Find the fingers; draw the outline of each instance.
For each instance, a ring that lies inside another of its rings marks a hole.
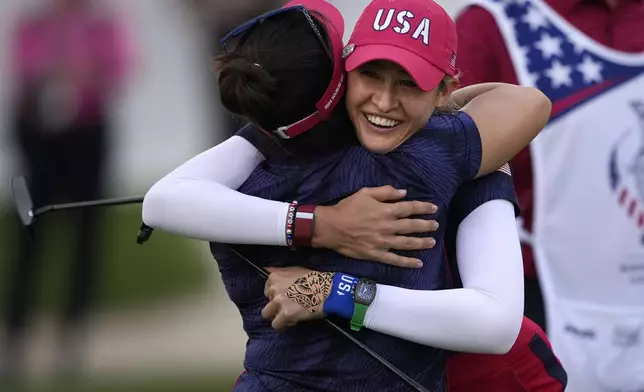
[[[370,260],[390,265],[406,268],[420,268],[424,265],[421,260],[414,258],[404,257],[391,252],[385,251],[375,251],[370,258]]]
[[[419,238],[415,237],[399,236],[393,236],[386,239],[386,248],[396,250],[422,250],[429,249],[433,248],[436,244],[435,239],[430,237]]]
[[[392,223],[393,233],[398,234],[415,234],[428,233],[433,232],[437,230],[439,226],[438,222],[434,220],[416,219],[400,219]]]
[[[278,286],[271,284],[272,285],[267,285],[265,288],[265,295],[268,299],[272,301],[276,296],[283,292]]]
[[[263,318],[269,320],[271,320],[275,318],[279,311],[280,307],[279,301],[273,300],[271,300],[263,309],[261,313]]]
[[[265,270],[269,272],[269,275],[265,283],[264,292],[265,297],[272,301],[275,297],[281,291],[278,284],[280,280],[277,273],[281,270],[281,268],[271,267],[265,267]]]
[[[281,291],[278,286],[274,283],[270,276],[268,276],[270,277],[266,280],[264,290],[264,294],[269,300],[273,300],[280,292]]]
[[[284,295],[278,295],[275,299],[269,302],[262,311],[262,317],[268,320],[272,320],[271,325],[274,329],[278,331],[297,324],[301,311],[308,315],[306,310],[298,304],[288,298]]]
[[[296,324],[296,321],[293,320],[293,314],[289,313],[288,309],[282,309],[276,316],[272,321],[271,326],[276,330],[280,331],[286,329],[286,327],[292,326]]]
[[[382,187],[370,188],[362,188],[358,193],[358,194],[371,197],[377,200],[382,202],[387,201],[393,201],[403,199],[406,195],[406,190],[402,190],[396,189],[391,186],[380,186]]]
[[[412,201],[407,201],[403,202],[398,202],[394,204],[389,205],[392,215],[397,218],[405,218],[410,216],[419,215],[425,215],[432,214],[436,213],[438,209],[436,205],[428,202]]]

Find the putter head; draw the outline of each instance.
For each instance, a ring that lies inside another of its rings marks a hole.
[[[35,217],[33,211],[33,203],[26,180],[24,176],[19,176],[11,178],[11,185],[13,201],[18,215],[21,222],[25,227],[29,227],[33,224]]]

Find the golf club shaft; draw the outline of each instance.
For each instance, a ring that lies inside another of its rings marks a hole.
[[[48,213],[54,211],[66,210],[80,208],[85,208],[105,206],[111,206],[133,204],[137,204],[143,202],[143,197],[127,197],[123,198],[105,199],[100,200],[69,203],[49,205],[38,208],[33,211],[34,218]]]

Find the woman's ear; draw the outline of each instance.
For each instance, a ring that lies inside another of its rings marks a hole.
[[[458,88],[458,81],[454,79],[450,79],[442,82],[443,85],[439,92],[439,100],[440,106],[444,106],[449,102],[451,94]]]
[[[456,105],[456,104],[452,99],[452,94],[458,87],[458,81],[452,79],[441,82],[441,87],[438,92],[438,109],[442,111],[451,112],[456,111],[462,109]]]

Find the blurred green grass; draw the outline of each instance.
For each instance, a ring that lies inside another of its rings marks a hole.
[[[238,376],[237,374],[228,376],[195,374],[197,375],[170,377],[166,375],[162,377],[140,377],[133,379],[98,378],[73,382],[67,382],[39,380],[37,384],[6,386],[0,386],[0,390],[4,392],[230,392]]]
[[[143,245],[135,243],[141,215],[140,206],[123,206],[100,209],[102,222],[96,255],[99,259],[100,286],[97,306],[99,310],[108,310],[144,306],[157,301],[171,300],[202,292],[212,282],[212,268],[204,263],[196,242],[161,232],[155,232],[149,241]],[[66,283],[70,266],[68,255],[75,235],[66,221],[65,212],[56,212],[40,218],[38,232],[41,237],[40,255],[41,267],[38,273],[38,311],[57,312],[65,301]],[[7,280],[11,278],[10,270],[15,264],[15,244],[17,240],[17,230],[23,230],[12,210],[5,211],[0,218],[0,296],[6,296]]]

